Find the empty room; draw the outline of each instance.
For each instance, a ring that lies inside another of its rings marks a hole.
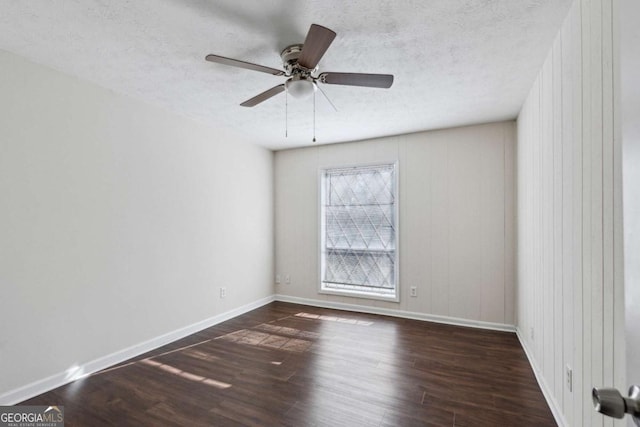
[[[640,83],[637,77],[640,66],[640,1],[630,0],[243,1],[219,0],[155,1],[37,0],[0,2],[0,426],[578,426],[640,426]]]

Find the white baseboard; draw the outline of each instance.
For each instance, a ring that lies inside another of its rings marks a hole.
[[[565,419],[560,408],[544,378],[533,356],[533,354],[529,349],[523,337],[520,329],[516,327],[516,334],[532,368],[537,381],[558,426],[563,427],[568,427],[568,424]]]
[[[13,405],[96,372],[127,360],[215,325],[248,312],[272,302],[276,299],[272,295],[201,321],[173,331],[88,362],[84,364],[7,392],[0,395],[0,405]]]
[[[509,332],[515,332],[516,329],[514,325],[480,321],[437,315],[404,311],[400,310],[369,306],[365,306],[359,305],[321,300],[309,299],[285,295],[277,294],[274,300],[317,307],[382,315],[447,324],[452,325],[470,327]]]
[[[383,315],[418,320],[461,326],[509,332],[516,333],[532,367],[537,380],[556,420],[561,427],[567,425],[538,368],[518,330],[512,325],[480,321],[376,307],[295,297],[284,295],[272,295],[201,321],[170,332],[108,355],[104,356],[68,370],[34,382],[7,392],[0,395],[0,405],[13,405],[33,397],[137,356],[152,350],[258,308],[274,301],[279,301],[324,308]]]

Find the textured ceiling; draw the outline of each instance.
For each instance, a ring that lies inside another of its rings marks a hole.
[[[393,86],[389,90],[329,85],[321,86],[339,111],[333,111],[322,95],[317,95],[316,132],[318,143],[331,143],[514,118],[518,113],[572,0],[440,0],[420,1],[362,0],[352,1],[246,0],[146,0],[124,1],[92,0],[33,0],[25,1],[3,1],[0,5],[0,48],[61,71],[217,127],[227,128],[242,138],[273,149],[312,145],[313,101],[289,99],[288,135],[285,139],[285,100],[284,93],[253,108],[239,107],[241,102],[285,80],[281,77],[206,62],[204,58],[209,52],[281,69],[279,52],[289,44],[302,43],[311,22],[333,29],[338,35],[320,63],[320,71],[387,73],[396,75]]]

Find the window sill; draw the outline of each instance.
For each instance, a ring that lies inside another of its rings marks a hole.
[[[318,293],[328,295],[334,295],[351,297],[365,299],[378,300],[390,302],[399,302],[399,295],[397,287],[395,294],[376,294],[376,293],[367,291],[365,292],[353,290],[344,290],[332,288],[326,288],[322,286],[321,287]]]

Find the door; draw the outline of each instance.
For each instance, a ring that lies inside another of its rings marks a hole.
[[[630,384],[640,384],[640,77],[640,27],[637,22],[640,15],[640,0],[618,0],[620,59],[620,100],[619,104],[622,141],[623,177],[623,222],[624,238],[625,314],[627,358],[627,377]]]
[[[614,0],[617,18],[616,27],[618,39],[617,74],[619,78],[616,90],[617,101],[615,117],[617,124],[618,136],[621,146],[622,184],[622,218],[618,220],[622,223],[622,232],[615,234],[617,238],[623,237],[624,253],[624,276],[625,290],[624,336],[626,348],[626,382],[628,386],[635,385],[632,390],[594,389],[594,403],[600,412],[620,419],[627,413],[632,413],[628,418],[628,426],[640,425],[640,366],[640,77],[640,27],[637,19],[640,15],[640,0]]]

